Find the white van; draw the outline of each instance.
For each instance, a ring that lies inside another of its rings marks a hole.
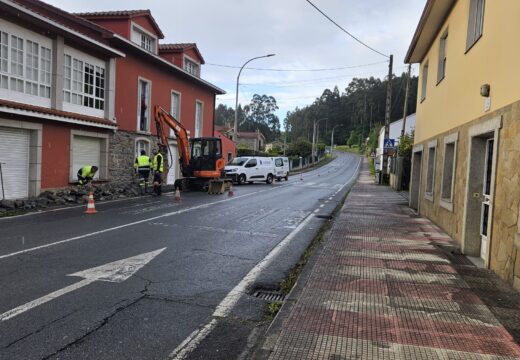
[[[239,184],[251,183],[255,181],[264,181],[268,184],[271,184],[275,178],[274,163],[271,158],[265,157],[244,156],[236,158],[225,166],[226,177],[231,179]]]
[[[275,172],[275,177],[277,181],[281,181],[282,177],[283,178],[287,181],[289,176],[289,161],[287,157],[274,157],[270,159],[272,159],[274,164]]]

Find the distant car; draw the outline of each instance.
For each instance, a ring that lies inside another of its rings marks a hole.
[[[226,177],[231,179],[241,185],[247,182],[250,183],[257,181],[264,181],[268,184],[272,183],[275,177],[274,163],[272,159],[267,157],[238,157],[229,163],[225,168]]]
[[[272,158],[274,165],[275,177],[279,182],[283,177],[287,182],[289,175],[289,161],[287,157],[274,157]]]

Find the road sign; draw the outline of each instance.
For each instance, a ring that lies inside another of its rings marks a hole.
[[[395,146],[395,139],[385,139],[384,144],[384,148],[394,148]]]
[[[8,320],[22,313],[63,295],[78,289],[96,281],[115,282],[123,282],[167,248],[163,248],[158,250],[142,254],[85,270],[67,275],[84,278],[82,280],[66,287],[8,311],[0,315],[0,322]]]

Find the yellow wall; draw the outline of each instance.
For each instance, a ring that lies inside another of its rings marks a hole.
[[[486,114],[484,110],[485,98],[480,95],[480,86],[487,83],[491,86],[491,112],[514,102],[520,100],[520,22],[518,16],[520,12],[520,0],[489,0],[485,1],[483,35],[465,55],[469,8],[470,0],[459,0],[456,4],[421,64],[421,83],[423,66],[427,61],[429,65],[426,98],[421,103],[421,84],[419,84],[415,141],[417,143],[461,125]],[[440,37],[447,27],[449,32],[446,52],[447,56],[446,77],[437,85],[438,58]]]

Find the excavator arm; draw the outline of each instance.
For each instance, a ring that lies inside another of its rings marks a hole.
[[[179,150],[181,170],[184,178],[177,179],[174,185],[177,188],[189,188],[196,185],[200,188],[207,188],[209,194],[222,194],[226,188],[230,186],[230,180],[220,178],[225,165],[225,161],[221,155],[221,140],[218,138],[197,138],[192,140],[203,144],[208,151],[214,151],[206,157],[202,156],[194,159],[194,164],[191,164],[191,149],[190,142],[186,128],[170,114],[157,104],[154,109],[154,118],[156,123],[158,136],[160,139],[161,146],[168,147],[168,139],[169,129],[173,130],[177,139],[177,145]],[[213,146],[209,145],[213,142]]]
[[[154,109],[154,116],[157,128],[158,135],[162,146],[166,148],[168,147],[168,139],[169,129],[173,130],[177,139],[177,144],[178,146],[182,169],[188,169],[190,162],[190,147],[188,135],[186,128],[170,114],[160,106],[156,105]]]

